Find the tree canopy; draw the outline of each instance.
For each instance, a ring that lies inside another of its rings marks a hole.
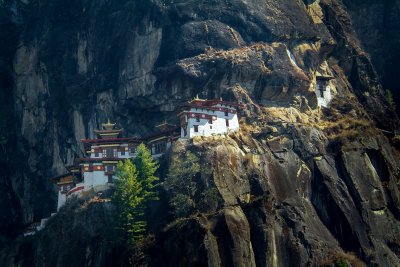
[[[115,176],[114,182],[116,189],[113,195],[113,200],[116,206],[117,212],[117,229],[126,233],[125,239],[133,243],[141,239],[146,231],[147,223],[145,217],[145,212],[146,208],[150,202],[158,199],[158,198],[155,186],[158,179],[155,174],[158,168],[158,164],[153,159],[150,152],[143,143],[137,147],[137,154],[133,160],[126,159],[125,161],[118,163]]]

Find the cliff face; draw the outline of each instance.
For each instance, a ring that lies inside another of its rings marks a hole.
[[[196,266],[202,264],[229,266],[290,266],[333,262],[339,258],[391,266],[399,265],[399,230],[400,206],[398,153],[378,128],[390,131],[397,128],[398,120],[383,96],[381,85],[367,56],[361,49],[344,6],[337,0],[305,1],[169,1],[151,0],[110,2],[72,1],[34,2],[2,1],[0,18],[5,42],[1,56],[1,118],[1,158],[0,217],[2,244],[17,235],[22,226],[49,215],[55,208],[55,191],[48,178],[61,173],[82,151],[80,139],[91,137],[99,124],[109,117],[125,129],[127,135],[141,135],[154,131],[154,125],[165,118],[178,123],[173,112],[176,106],[198,94],[204,98],[220,97],[244,103],[242,132],[223,139],[195,140],[190,144],[176,144],[175,152],[178,156],[182,147],[200,152],[213,167],[212,179],[224,201],[223,207],[216,214],[193,217],[178,228],[168,228],[160,235],[155,251],[166,251],[164,256],[154,257],[171,266]],[[334,99],[329,109],[319,110],[314,92],[317,73],[334,77],[332,84]],[[8,259],[7,264],[21,266],[15,259]],[[104,265],[106,260],[98,260],[95,265]],[[41,257],[43,250],[31,257]]]
[[[350,1],[346,0],[342,2],[346,5],[353,23],[353,26],[365,50],[371,55],[371,59],[376,70],[380,77],[384,88],[393,92],[396,104],[400,101],[400,79],[396,73],[396,68],[393,68],[400,59],[400,54],[397,48],[399,46],[400,26],[400,20],[398,14],[400,7],[400,2],[395,0],[379,1]]]

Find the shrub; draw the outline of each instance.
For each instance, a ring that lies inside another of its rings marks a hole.
[[[385,97],[389,105],[395,110],[396,110],[396,105],[391,91],[389,90],[385,90]]]
[[[217,188],[207,188],[202,194],[201,192],[201,197],[198,206],[200,210],[205,212],[206,211],[211,212],[216,211],[222,202],[222,199]]]
[[[194,206],[194,200],[193,200],[197,190],[197,184],[195,181],[195,177],[199,174],[200,170],[200,165],[198,157],[189,151],[181,158],[177,157],[173,159],[169,168],[166,180],[164,185],[166,189],[172,197],[170,201],[170,205],[173,211],[174,215],[178,217],[188,215],[188,212],[193,210]],[[183,202],[187,201],[187,203]]]
[[[191,197],[185,194],[178,194],[172,198],[169,203],[173,210],[174,215],[177,217],[184,217],[190,215],[193,211],[195,207],[195,203]]]
[[[190,196],[194,196],[196,192],[196,184],[194,181],[195,176],[200,172],[200,166],[198,157],[191,152],[187,152],[183,158],[174,158],[170,166],[165,184],[167,190],[186,194]]]

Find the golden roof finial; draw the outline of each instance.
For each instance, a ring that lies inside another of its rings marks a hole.
[[[104,128],[108,130],[109,130],[113,129],[116,124],[117,123],[111,123],[109,118],[108,117],[107,123],[103,123],[102,126]]]

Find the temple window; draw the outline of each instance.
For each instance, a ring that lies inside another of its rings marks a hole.
[[[107,165],[106,169],[108,173],[109,172],[112,172],[114,170],[114,166],[112,165]]]
[[[325,93],[327,89],[329,83],[328,82],[329,80],[322,78],[317,77],[316,85],[316,89],[317,97],[321,97],[323,98],[325,97]]]
[[[226,126],[229,127],[229,121],[230,120],[226,119],[225,118]]]
[[[194,125],[194,132],[198,132],[198,125]]]
[[[97,149],[95,152],[95,157],[99,157],[99,151]]]
[[[211,116],[209,119],[209,124],[213,124],[213,120]]]
[[[160,154],[166,151],[166,143],[164,142],[158,142],[160,143],[156,143],[155,146],[155,154]]]
[[[228,116],[228,111],[225,111],[225,116]]]
[[[110,158],[114,156],[114,149],[107,149],[106,152],[106,157]]]
[[[200,122],[200,117],[198,116],[196,116],[196,122]]]

